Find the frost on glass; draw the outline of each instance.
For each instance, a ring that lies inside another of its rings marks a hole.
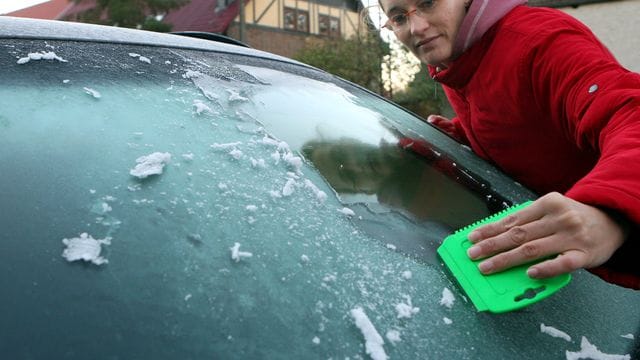
[[[165,165],[169,163],[171,159],[171,154],[167,153],[155,152],[154,153],[144,156],[139,157],[136,161],[136,166],[129,171],[130,175],[142,179],[152,175],[158,175],[162,174]]]
[[[2,297],[2,307],[13,309],[0,323],[0,332],[13,358],[78,356],[145,358],[425,358],[481,359],[500,351],[498,358],[558,354],[581,347],[576,343],[559,342],[538,330],[541,322],[562,328],[573,340],[586,336],[605,353],[622,353],[627,340],[619,336],[635,330],[618,310],[606,320],[621,326],[614,334],[597,331],[605,316],[588,311],[610,290],[587,296],[578,276],[567,291],[583,292],[575,298],[560,295],[526,311],[497,317],[476,313],[434,256],[434,247],[449,230],[437,216],[424,220],[378,201],[376,192],[352,193],[336,190],[305,150],[310,143],[327,141],[377,147],[396,144],[398,132],[384,124],[376,111],[365,108],[349,92],[332,84],[255,66],[236,66],[228,58],[183,50],[93,45],[72,51],[63,44],[49,44],[65,61],[15,63],[26,55],[50,49],[41,43],[1,47],[4,76],[0,94],[0,150],[1,198],[0,287],[12,297]],[[93,261],[109,260],[101,266],[80,266],[69,259]],[[34,330],[40,334],[37,348],[19,340],[32,337]],[[100,93],[99,99],[87,93],[85,87]]]
[[[110,245],[110,238],[100,239],[95,239],[86,233],[82,233],[79,237],[68,239],[66,238],[62,240],[63,243],[66,247],[61,255],[69,262],[81,260],[92,263],[96,265],[100,265],[108,263],[108,260],[101,256],[102,245]]]

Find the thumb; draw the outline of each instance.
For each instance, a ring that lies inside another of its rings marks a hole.
[[[449,119],[440,115],[438,115],[432,114],[427,117],[427,122],[435,124],[440,124],[444,122],[448,122],[449,120]]]
[[[427,117],[427,121],[430,123],[434,123],[438,121],[439,120],[437,115],[430,115]]]

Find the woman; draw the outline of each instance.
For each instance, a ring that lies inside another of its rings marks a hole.
[[[432,115],[428,120],[458,140],[471,146],[476,153],[492,162],[523,184],[543,195],[530,206],[499,222],[480,228],[468,236],[474,244],[467,253],[473,259],[483,259],[479,266],[481,272],[488,274],[538,259],[551,258],[529,267],[528,275],[533,278],[544,278],[585,268],[610,282],[640,290],[640,266],[634,263],[640,252],[640,108],[640,75],[622,68],[610,53],[583,24],[557,10],[524,6],[524,0],[379,0],[389,19],[385,26],[429,68],[431,76],[442,84],[457,116],[451,120]]]

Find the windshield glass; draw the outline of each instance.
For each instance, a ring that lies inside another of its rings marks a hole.
[[[603,351],[618,354],[633,352],[634,340],[622,335],[638,334],[640,299],[636,293],[608,285],[585,273],[576,274],[572,283],[558,295],[520,312],[498,316],[476,312],[436,257],[435,249],[445,235],[492,212],[533,196],[415,117],[378,98],[327,75],[298,66],[252,58],[183,49],[72,42],[4,40],[0,45],[2,84],[0,88],[0,239],[0,286],[4,292],[0,305],[6,311],[0,324],[0,352],[11,358],[52,357],[91,358],[359,358],[381,356],[408,358],[530,358],[580,351],[583,336]],[[548,334],[559,329],[572,338],[568,342]]]

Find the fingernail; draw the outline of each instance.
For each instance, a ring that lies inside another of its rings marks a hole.
[[[479,265],[479,268],[482,273],[488,273],[493,269],[493,265],[492,261],[488,260],[483,262]]]
[[[480,254],[480,248],[477,246],[473,246],[468,249],[467,254],[469,258],[473,259],[477,258]]]
[[[480,233],[477,231],[471,231],[467,236],[467,237],[470,241],[474,242],[478,240],[480,240]]]
[[[532,267],[527,270],[527,275],[531,278],[535,278],[539,277],[539,273],[540,273],[538,269]]]

